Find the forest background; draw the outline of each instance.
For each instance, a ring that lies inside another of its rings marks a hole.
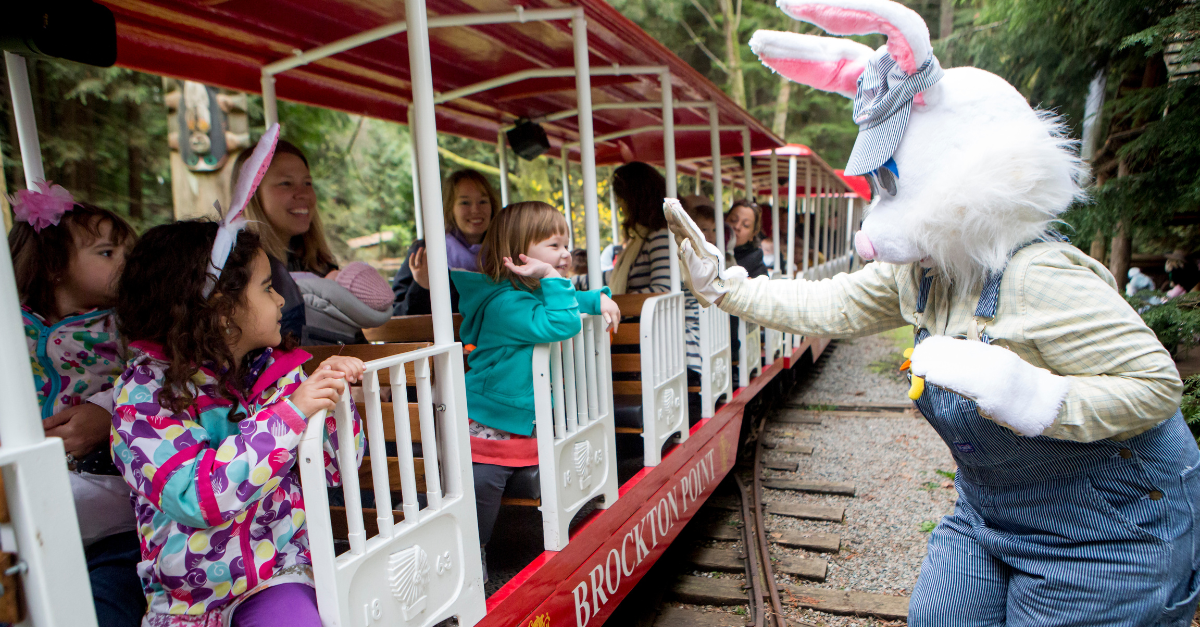
[[[1191,252],[1200,244],[1200,102],[1200,5],[1192,0],[906,0],[927,22],[943,67],[972,65],[993,71],[1011,82],[1036,106],[1061,115],[1068,135],[1085,141],[1082,155],[1092,163],[1091,199],[1069,212],[1064,229],[1075,243],[1106,262],[1122,282],[1133,252],[1155,254],[1181,248]],[[51,60],[30,61],[30,75],[47,176],[84,199],[125,215],[140,229],[173,220],[164,78],[117,68],[102,69]],[[768,0],[609,0],[612,5],[722,88],[740,105],[789,142],[809,144],[835,168],[844,165],[856,133],[847,99],[784,81],[761,65],[745,44],[756,29],[819,33],[818,29],[786,17]],[[408,128],[346,113],[281,102],[280,116],[287,138],[308,152],[324,220],[336,252],[343,257],[396,258],[414,237]],[[519,162],[514,156],[513,199],[539,199],[562,206],[559,163],[546,158]],[[498,179],[495,146],[442,134],[438,144],[443,172],[472,166]],[[7,85],[0,82],[0,151],[8,191],[24,187]],[[347,239],[390,230],[394,239],[367,253],[347,248]],[[609,224],[607,167],[600,173],[601,224]],[[261,100],[252,94],[249,113],[252,133],[262,128]],[[581,198],[581,176],[573,167],[572,198]],[[878,47],[882,36],[857,38]],[[582,241],[582,220],[577,220],[577,241]]]

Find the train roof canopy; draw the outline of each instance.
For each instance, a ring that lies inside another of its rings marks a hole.
[[[117,15],[118,66],[185,79],[259,94],[263,67],[339,40],[405,20],[404,3],[365,0],[99,0]],[[661,100],[657,75],[597,75],[595,69],[614,66],[667,66],[671,74],[675,102],[715,102],[721,126],[748,126],[754,151],[782,145],[781,141],[705,77],[602,0],[578,0],[577,5],[550,0],[535,0],[521,10],[582,7],[588,24],[588,43],[596,136],[661,124],[659,109],[605,109],[600,105]],[[407,124],[411,93],[407,36],[402,32],[275,74],[278,98]],[[523,70],[574,67],[570,20],[438,27],[429,30],[435,94],[441,94]],[[574,75],[526,79],[447,101],[437,107],[438,131],[495,143],[498,131],[521,118],[539,118],[576,107]],[[649,130],[625,138],[596,142],[596,161],[602,165],[634,160],[663,162],[661,131]],[[518,6],[505,0],[428,0],[428,17],[515,11]],[[676,156],[681,160],[711,155],[708,129],[676,131]],[[543,122],[556,154],[561,144],[579,141],[575,117]],[[675,126],[709,125],[707,108],[676,108]],[[729,155],[742,153],[741,130],[721,130],[721,153]]]

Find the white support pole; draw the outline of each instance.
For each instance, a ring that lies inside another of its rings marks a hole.
[[[568,246],[569,250],[574,250],[575,246],[573,214],[570,196],[569,164],[567,147],[563,145],[560,152],[561,174],[563,202],[563,209],[568,225],[568,235],[569,233]]]
[[[770,163],[772,218],[772,238],[774,255],[772,270],[778,271],[781,267],[782,252],[780,248],[780,230],[781,232],[778,188],[778,156],[775,148],[771,148]],[[794,177],[796,172],[792,171],[789,183],[789,223],[794,223],[795,203]],[[788,227],[793,230],[794,225]],[[789,233],[789,239],[793,236]]]
[[[620,243],[619,230],[619,208],[616,201],[615,192],[612,182],[612,168],[610,168],[610,173],[608,185],[610,210],[611,212],[611,220],[612,244],[615,246]]]
[[[845,238],[843,238],[844,252],[847,253],[851,252],[856,202],[856,198],[852,197],[847,197],[846,202]]]
[[[678,198],[676,158],[675,150],[673,92],[671,77],[669,71],[664,71],[660,76],[660,85],[662,104],[663,145],[666,187],[666,195],[670,198]],[[670,284],[672,293],[680,291],[681,287],[681,277],[679,265],[677,244],[674,237],[668,237],[669,251]]]
[[[414,117],[414,107],[410,105],[408,112],[408,126],[410,138],[411,169],[416,239],[424,239],[424,226],[418,165],[419,161],[417,143],[417,134],[413,123]]]
[[[19,55],[6,51],[4,55],[7,68],[8,81],[12,98],[14,116],[17,128],[18,140],[27,190],[37,190],[36,183],[45,180],[45,176],[30,89],[26,59]]]
[[[814,200],[812,190],[812,174],[811,170],[813,161],[811,158],[805,161],[805,194],[804,198],[803,251],[801,257],[801,271],[807,273],[809,268],[810,250],[810,241],[811,225],[810,214],[813,208]]]
[[[823,255],[827,255],[827,250],[824,250],[824,236],[825,214],[824,216],[825,202],[824,173],[823,170],[818,168],[816,174],[816,179],[815,183],[817,191],[817,197],[815,205],[814,220],[814,224],[815,228],[814,233],[814,244],[815,250]],[[828,261],[828,255],[825,260]]]
[[[742,131],[743,157],[744,183],[745,199],[751,202],[757,202],[753,187],[752,160],[750,153],[751,151],[751,139],[748,127],[744,127]]]
[[[796,210],[797,156],[790,156],[788,163],[788,206],[787,229],[787,278],[794,280],[797,268],[795,252]],[[805,204],[804,210],[807,211],[807,202]],[[807,236],[804,244],[807,246]],[[807,226],[807,212],[805,222]]]
[[[699,196],[702,190],[701,183],[702,183],[701,172],[702,169],[699,163],[696,163],[695,175],[694,180],[694,194]]]
[[[722,187],[720,137],[718,111],[714,103],[709,108],[710,134],[710,143],[712,158],[713,201],[714,205],[717,244],[723,259],[726,251],[725,241]]]
[[[274,75],[264,71],[261,76],[261,84],[264,118],[267,129],[272,125],[278,123],[278,115],[277,100]]]
[[[425,0],[405,0],[405,14],[408,19],[407,35],[414,114],[414,126],[409,128],[417,137],[421,197],[428,200],[422,207],[425,214],[426,251],[429,267],[432,317],[435,345],[444,346],[454,343],[453,315],[450,302],[450,289],[445,240],[445,229],[440,209],[434,201],[442,197],[437,147],[437,136],[426,7]]]
[[[579,110],[578,125],[580,141],[580,159],[582,174],[584,212],[589,286],[598,289],[602,284],[602,275],[600,267],[600,228],[599,223],[591,85],[590,80],[591,73],[587,35],[587,22],[582,8],[577,8],[572,20],[577,104]]]
[[[498,159],[500,175],[500,183],[501,207],[509,206],[509,183],[507,159],[506,133],[501,129],[498,133],[497,143]],[[500,208],[493,208],[494,212]]]

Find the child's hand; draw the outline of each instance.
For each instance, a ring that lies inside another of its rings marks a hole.
[[[621,313],[619,307],[611,298],[604,294],[600,294],[600,310],[610,332],[616,333],[618,328],[621,317]]]
[[[323,364],[293,392],[289,399],[306,418],[310,418],[320,411],[332,411],[345,386],[343,382],[347,375]]]
[[[410,270],[416,283],[428,291],[429,287],[429,280],[427,256],[425,247],[421,247],[419,250],[411,254],[408,259]]]
[[[322,362],[321,366],[340,372],[346,375],[346,379],[351,383],[356,383],[360,382],[365,371],[365,365],[363,361],[355,357],[336,355],[328,358]]]
[[[511,258],[504,256],[503,261],[506,267],[515,274],[526,277],[537,278],[563,278],[558,270],[546,262],[520,254],[519,258],[525,264],[520,266],[514,264]]]
[[[109,435],[112,428],[111,413],[94,404],[86,402],[80,405],[67,408],[42,421],[46,437],[62,437],[65,451],[79,459],[96,450],[108,442]]]

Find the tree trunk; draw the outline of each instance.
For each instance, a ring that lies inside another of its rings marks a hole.
[[[774,117],[772,127],[772,132],[780,138],[786,138],[786,126],[788,113],[791,88],[791,81],[781,75],[778,77],[779,85],[775,106]]]
[[[720,6],[724,15],[723,26],[725,38],[726,63],[728,70],[730,95],[738,106],[745,109],[747,105],[745,84],[740,55],[741,45],[737,36],[737,28],[740,21],[740,3],[735,12],[734,0],[720,0]]]
[[[1096,233],[1091,243],[1089,254],[1092,258],[1104,265],[1107,249],[1107,243],[1103,233],[1099,228]]]
[[[142,181],[144,166],[141,145],[142,137],[134,137],[134,133],[140,135],[140,111],[137,104],[131,101],[125,105],[129,128],[135,132],[127,137],[126,146],[127,146],[128,174],[127,190],[129,202],[128,208],[130,219],[141,220],[144,216],[143,191]]]
[[[939,29],[939,39],[944,39],[952,34],[954,22],[954,12],[955,0],[940,0]]]
[[[1131,238],[1126,220],[1121,220],[1118,224],[1112,240],[1109,269],[1116,280],[1119,291],[1123,292],[1128,279],[1128,272],[1131,261]],[[1125,161],[1121,160],[1118,165],[1118,172],[1117,177],[1121,178],[1129,175],[1129,167]]]
[[[779,137],[786,139],[786,127],[791,89],[791,81],[782,75],[778,76],[779,85],[774,110],[774,116],[772,126],[773,133]],[[789,19],[788,32],[798,32],[799,21]]]

